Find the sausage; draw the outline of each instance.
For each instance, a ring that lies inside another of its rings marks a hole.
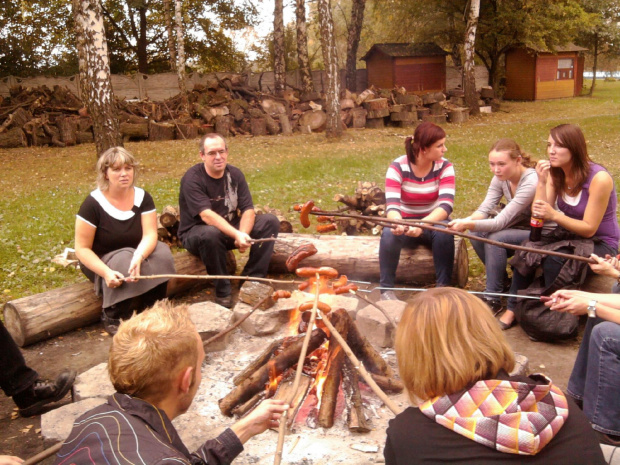
[[[297,204],[293,206],[293,210],[299,212],[301,211],[302,207],[302,205],[298,204]]]
[[[308,228],[310,225],[309,212],[313,209],[314,205],[314,201],[310,200],[305,203],[301,209],[300,214],[300,222],[304,228]]]
[[[331,307],[326,303],[321,301],[318,301],[317,306],[318,309],[325,313],[327,313],[331,311]],[[312,309],[314,304],[313,302],[307,302],[302,304],[298,307],[298,311],[301,312],[307,311]]]
[[[307,243],[301,245],[294,250],[291,254],[286,261],[286,268],[291,272],[298,268],[299,263],[304,259],[313,255],[317,253],[316,247],[311,243]]]
[[[317,216],[317,222],[320,223],[327,223],[335,221],[333,216],[329,216],[321,215],[319,216]]]
[[[289,298],[291,297],[291,293],[289,291],[283,290],[277,290],[272,294],[272,298],[276,301],[281,298]]]
[[[355,284],[353,284],[352,283],[347,285],[339,287],[334,289],[335,294],[343,294],[347,293],[351,290],[356,291],[358,290],[358,286]]]
[[[307,282],[303,282],[298,285],[298,288],[301,292],[302,291],[309,287],[310,283],[309,281],[305,281]]]
[[[312,267],[303,267],[301,268],[297,268],[295,272],[298,276],[303,277],[308,277],[306,278],[314,277],[317,273],[321,276],[325,276],[330,279],[336,279],[339,274],[337,270],[333,268],[329,267],[322,267],[318,268]]]
[[[330,224],[321,224],[317,225],[316,229],[318,233],[324,233],[331,232],[337,230],[337,226],[334,222]]]
[[[337,280],[332,283],[333,289],[344,286],[348,283],[348,279],[346,275],[341,275]]]

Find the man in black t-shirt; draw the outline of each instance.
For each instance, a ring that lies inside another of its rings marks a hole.
[[[226,251],[237,247],[241,253],[250,248],[250,257],[241,275],[265,278],[273,251],[274,242],[266,242],[252,245],[251,240],[278,236],[279,222],[275,216],[270,214],[255,215],[252,199],[245,177],[239,169],[227,163],[228,149],[225,139],[218,134],[210,133],[202,137],[200,143],[200,157],[203,162],[193,166],[186,173],[181,180],[179,200],[180,214],[179,236],[185,248],[192,253],[201,257],[209,275],[227,275]],[[215,280],[216,302],[230,308],[232,304],[230,280]]]

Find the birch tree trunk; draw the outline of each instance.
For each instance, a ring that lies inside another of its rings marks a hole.
[[[176,55],[174,35],[173,25],[172,21],[171,4],[171,0],[164,0],[164,17],[167,34],[167,40],[169,55],[170,70],[172,71],[176,70]]]
[[[285,64],[284,26],[283,15],[283,0],[275,0],[274,13],[274,30],[273,34],[274,40],[274,71],[275,87],[274,91],[276,96],[282,96],[285,86],[286,73]]]
[[[176,64],[179,88],[185,102],[186,104],[187,90],[185,64],[184,39],[184,33],[182,17],[182,0],[175,0],[175,21],[177,45],[177,66]]]
[[[346,74],[346,84],[348,89],[352,92],[356,92],[356,79],[357,57],[358,48],[363,22],[366,0],[353,0],[351,8],[351,17],[348,30],[347,47]]]
[[[327,77],[327,85],[325,101],[327,117],[326,128],[326,136],[329,138],[336,138],[342,136],[342,127],[340,117],[340,91],[337,54],[336,50],[334,25],[332,17],[330,0],[317,0],[318,7],[319,23],[323,56]]]
[[[102,12],[99,0],[73,0],[73,14],[75,23],[76,39],[79,58],[79,72],[81,95],[82,101],[87,108],[93,122],[94,139],[98,156],[109,148],[123,145],[116,105],[112,87],[108,52]]]
[[[464,84],[465,100],[471,115],[479,115],[480,113],[476,91],[475,72],[475,47],[476,31],[478,22],[480,6],[480,0],[471,0],[470,8],[464,42],[465,57],[464,68]]]
[[[307,28],[305,6],[305,0],[296,0],[296,23],[297,49],[298,65],[302,82],[302,89],[304,93],[310,93],[315,91],[309,64],[307,38]]]

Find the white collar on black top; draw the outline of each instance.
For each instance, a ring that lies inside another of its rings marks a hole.
[[[119,210],[110,203],[103,194],[103,193],[99,188],[92,191],[90,195],[94,198],[108,215],[120,221],[124,221],[132,218],[135,214],[132,210],[126,211]],[[134,206],[140,207],[144,199],[145,193],[143,189],[134,186]]]

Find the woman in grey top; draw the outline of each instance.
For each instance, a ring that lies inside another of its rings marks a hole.
[[[529,222],[531,205],[535,195],[538,179],[535,169],[530,167],[532,163],[528,154],[524,153],[513,139],[500,139],[492,147],[488,155],[490,168],[494,175],[492,179],[485,199],[473,214],[468,217],[451,221],[448,226],[455,231],[471,230],[474,235],[510,244],[519,244],[529,238]],[[492,293],[502,293],[506,270],[508,249],[472,240],[472,246],[486,267],[486,295],[484,300],[495,313],[502,309],[499,296]],[[503,196],[508,203],[497,216],[492,217],[492,213],[497,207]]]

